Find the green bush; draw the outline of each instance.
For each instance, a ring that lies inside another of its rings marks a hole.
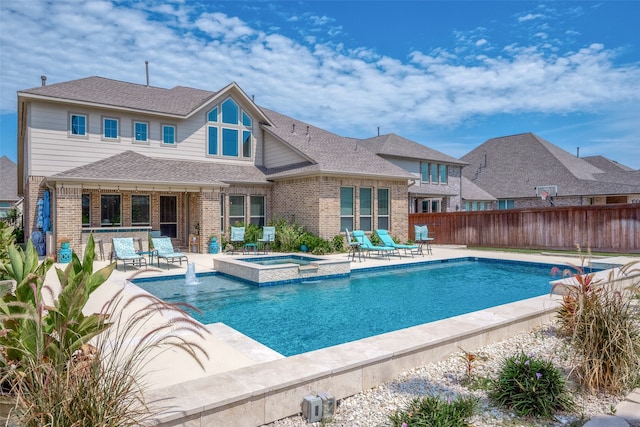
[[[521,354],[507,358],[499,372],[498,379],[494,381],[493,385],[489,392],[489,396],[497,405],[511,409],[519,416],[530,416],[550,418],[557,412],[572,409],[573,402],[566,388],[566,382],[561,372],[549,361],[529,356]]]
[[[346,251],[345,250],[345,238],[344,236],[339,234],[339,235],[334,236],[331,243],[333,253],[334,252],[338,252],[338,253]]]
[[[184,338],[190,334],[203,335],[205,328],[189,318],[183,310],[147,294],[137,294],[130,298],[124,298],[122,289],[97,313],[85,314],[83,310],[91,294],[107,280],[115,267],[115,263],[93,272],[94,242],[90,235],[82,263],[74,252],[71,261],[64,270],[56,269],[61,288],[58,293],[44,284],[45,275],[54,262],[50,257],[40,264],[32,243],[28,242],[26,250],[22,252],[13,245],[8,248],[9,260],[0,267],[17,283],[15,289],[4,292],[0,301],[0,374],[3,390],[12,393],[17,403],[8,425],[34,426],[114,426],[137,426],[150,417],[153,411],[144,403],[144,366],[165,349],[179,349],[196,358],[206,353],[199,345]],[[156,322],[157,312],[166,310],[177,312],[174,316],[167,316],[165,324]],[[43,293],[52,299],[51,306],[43,303]],[[133,312],[125,316],[120,314],[125,309]]]
[[[464,427],[469,426],[468,419],[475,413],[477,406],[477,399],[470,397],[459,397],[453,400],[449,399],[445,400],[437,396],[427,396],[420,398],[415,398],[406,409],[397,411],[389,417],[393,427],[416,426],[441,427]]]

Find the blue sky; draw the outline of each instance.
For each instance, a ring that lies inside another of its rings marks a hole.
[[[216,91],[235,80],[258,104],[342,135],[364,138],[393,132],[458,158],[490,138],[531,131],[574,154],[580,146],[580,156],[601,155],[640,170],[640,33],[637,29],[640,1],[557,2],[501,1],[267,1],[113,1],[26,0],[0,3],[0,98],[1,154],[16,160],[16,91],[39,86],[42,74],[50,84],[94,75],[145,84],[145,60],[149,61],[151,85],[168,88],[180,85]]]

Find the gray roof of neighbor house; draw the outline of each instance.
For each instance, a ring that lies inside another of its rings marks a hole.
[[[215,92],[179,86],[169,89],[155,87],[109,79],[97,76],[90,77],[23,90],[18,92],[19,96],[43,97],[63,101],[71,101],[136,110],[155,113],[182,116],[187,116],[215,96]]]
[[[72,181],[93,182],[115,184],[137,184],[165,186],[175,185],[192,186],[226,186],[231,183],[236,182],[259,184],[269,184],[263,172],[251,164],[241,165],[151,158],[132,151],[127,151],[116,155],[48,177],[48,181]]]
[[[493,201],[497,200],[496,198],[463,176],[461,180],[462,190],[462,199],[470,201]]]
[[[18,184],[17,167],[16,162],[14,162],[6,156],[2,156],[0,159],[0,201],[7,201],[14,202],[20,199],[17,194],[18,189],[17,182]]]
[[[630,175],[626,178],[616,178],[616,174],[609,174],[585,160],[577,157],[532,133],[525,133],[516,135],[494,138],[488,140],[464,156],[462,160],[471,164],[463,169],[463,175],[472,182],[499,199],[510,198],[535,197],[535,186],[558,185],[558,196],[584,196],[630,194],[640,193],[640,181]],[[636,172],[621,172],[622,176]]]
[[[298,175],[305,175],[321,173],[326,174],[344,174],[408,180],[416,178],[403,169],[389,162],[372,152],[361,147],[355,139],[343,137],[268,109],[262,108],[263,112],[268,116],[273,125],[262,125],[263,129],[305,156],[309,159],[308,163],[298,164],[276,170],[266,171],[269,177],[274,179]]]
[[[609,159],[603,156],[592,156],[582,157],[582,159],[586,161],[600,169],[604,172],[610,172],[614,173],[617,172],[621,172],[634,171],[634,169],[630,167],[621,164],[615,161]]]
[[[391,133],[357,141],[359,145],[383,157],[391,157],[415,159],[427,160],[454,165],[466,165],[467,163],[418,143],[395,134]]]

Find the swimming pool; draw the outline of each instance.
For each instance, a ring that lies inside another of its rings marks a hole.
[[[479,258],[461,258],[444,262],[432,261],[404,268],[373,270],[352,273],[350,277],[265,287],[259,287],[218,275],[199,275],[200,285],[184,286],[184,277],[169,279],[135,279],[134,284],[169,302],[186,302],[203,311],[192,316],[204,324],[222,322],[284,355],[288,356],[355,340],[545,294],[550,291],[550,264],[490,260]]]

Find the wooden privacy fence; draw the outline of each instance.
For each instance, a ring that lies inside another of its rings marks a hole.
[[[434,244],[458,244],[472,246],[573,250],[578,243],[584,250],[588,247],[595,251],[640,253],[640,204],[625,204],[624,205],[578,206],[463,212],[409,214],[409,237],[414,238],[414,225],[428,224],[430,237],[435,237]]]

